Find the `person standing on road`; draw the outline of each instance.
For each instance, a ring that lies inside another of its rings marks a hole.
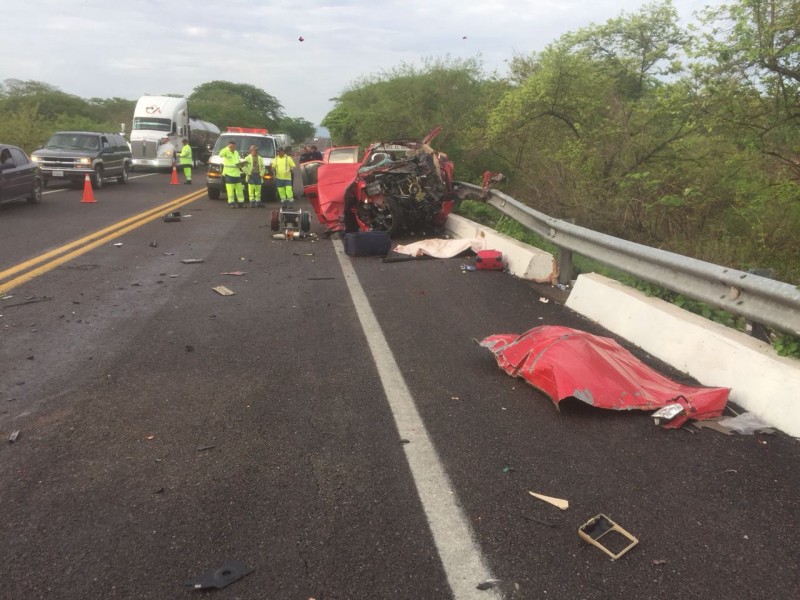
[[[178,161],[181,166],[182,167],[185,179],[184,184],[192,184],[192,166],[193,160],[192,149],[186,138],[182,140],[183,145],[181,151],[178,156]]]
[[[262,178],[265,171],[265,166],[264,159],[258,153],[258,149],[256,145],[251,145],[249,153],[244,160],[244,164],[242,168],[245,174],[249,200],[249,204],[250,208],[263,206],[261,199],[261,192],[263,180]]]
[[[292,158],[286,154],[284,148],[278,148],[278,155],[272,162],[272,167],[275,177],[279,201],[287,204],[294,202],[292,180],[295,164]]]
[[[311,148],[307,145],[304,145],[301,153],[299,157],[299,161],[301,164],[312,160]]]
[[[243,163],[236,148],[235,142],[231,141],[227,146],[220,151],[219,155],[223,162],[222,176],[225,183],[229,208],[237,208],[237,201],[239,206],[244,207],[244,192],[241,177],[241,167]]]

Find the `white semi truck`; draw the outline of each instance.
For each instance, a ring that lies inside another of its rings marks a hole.
[[[171,169],[175,155],[181,151],[183,138],[187,139],[192,148],[194,161],[206,162],[211,155],[215,143],[220,134],[219,128],[213,124],[189,116],[187,100],[181,97],[157,96],[143,96],[138,101],[135,108],[130,136],[130,143],[132,155],[132,167],[137,168]]]

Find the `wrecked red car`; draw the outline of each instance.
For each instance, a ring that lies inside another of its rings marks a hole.
[[[432,149],[429,144],[442,129],[438,127],[421,140],[399,140],[375,143],[368,147],[360,163],[336,163],[323,161],[316,169],[317,180],[316,197],[309,195],[320,222],[331,231],[385,231],[392,236],[402,231],[425,232],[442,227],[457,198],[453,185],[454,164],[446,155]]]

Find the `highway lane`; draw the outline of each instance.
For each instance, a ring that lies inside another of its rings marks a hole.
[[[473,536],[480,566],[498,581],[497,596],[512,598],[793,598],[797,589],[798,443],[783,436],[732,437],[656,429],[645,414],[605,413],[574,404],[557,412],[546,398],[500,372],[490,353],[473,342],[491,333],[520,332],[538,324],[559,323],[599,331],[554,302],[540,302],[545,291],[499,273],[460,273],[460,259],[394,263],[341,257],[333,240],[279,242],[271,238],[268,210],[231,210],[203,197],[181,210],[191,216],[176,224],[153,220],[15,288],[0,304],[0,432],[21,431],[17,443],[0,445],[0,503],[5,550],[0,565],[9,598],[182,598],[184,581],[234,557],[256,571],[214,595],[223,598],[451,598],[458,541],[442,537],[441,515],[428,509],[413,462],[424,428],[447,480],[439,490],[454,502]],[[106,201],[120,210],[90,226],[85,217],[59,243],[77,239],[139,211],[178,197],[183,190],[156,176],[139,180]],[[576,527],[603,511],[642,541],[616,564],[577,538]],[[391,397],[399,383],[384,372],[394,363],[421,419],[418,427],[398,417]],[[56,245],[45,235],[12,231],[0,220],[3,254],[11,236],[32,241],[18,262]],[[375,320],[362,325],[347,266],[352,268]],[[530,498],[528,490],[570,499],[570,509],[563,512]],[[373,347],[379,332],[394,362],[384,363]],[[493,593],[472,591],[484,574],[475,572],[463,589],[487,598]],[[237,293],[226,298],[210,290],[221,283]]]

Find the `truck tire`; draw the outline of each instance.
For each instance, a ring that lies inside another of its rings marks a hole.
[[[93,174],[91,178],[91,182],[92,188],[98,190],[103,187],[103,178],[104,174],[102,165],[97,164],[95,168]]]
[[[207,191],[209,199],[216,200],[220,199],[220,188],[207,186]]]

